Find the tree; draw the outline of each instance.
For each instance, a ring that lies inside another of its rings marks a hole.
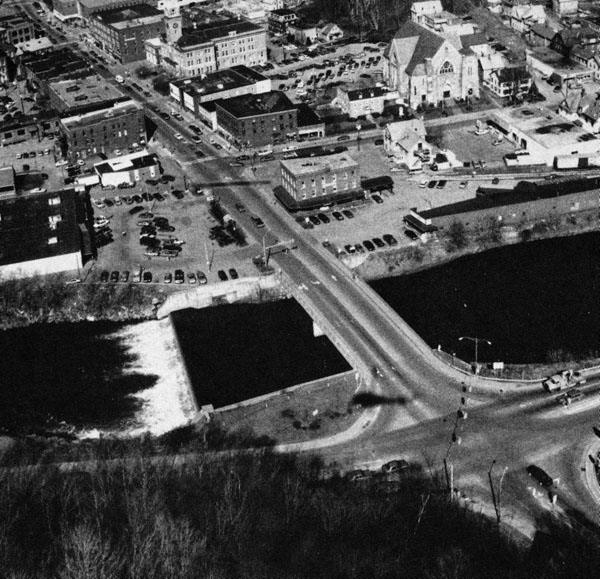
[[[447,251],[452,252],[462,249],[467,246],[468,242],[466,228],[462,222],[458,221],[454,221],[450,226],[448,233]]]
[[[153,88],[158,92],[164,95],[169,95],[169,79],[166,74],[162,74],[155,77],[152,82]]]
[[[141,79],[145,79],[151,76],[152,72],[151,68],[146,65],[142,65],[135,69],[135,74]]]

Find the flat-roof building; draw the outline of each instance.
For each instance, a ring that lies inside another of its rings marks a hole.
[[[122,8],[115,8],[96,13],[89,20],[90,31],[96,43],[101,49],[110,54],[122,64],[146,59],[146,49],[145,44],[148,39],[155,38],[164,33],[163,13],[154,7],[143,3],[139,3]]]
[[[218,71],[207,75],[175,80],[170,83],[170,96],[187,109],[197,115],[199,104],[220,99],[225,99],[248,94],[259,94],[271,91],[271,80],[254,70],[242,65],[238,65],[226,70]]]
[[[142,181],[148,178],[155,178],[159,175],[160,169],[160,164],[158,158],[155,154],[149,154],[144,150],[136,153],[113,158],[94,165],[94,170],[100,179],[102,186],[111,185],[115,187],[123,183],[132,184]]]
[[[18,14],[5,14],[0,16],[0,43],[13,45],[31,40],[35,37],[35,31],[33,21]]]
[[[58,49],[42,53],[36,53],[24,54],[20,59],[19,67],[20,73],[25,75],[38,91],[46,93],[48,84],[54,81],[76,78],[82,78],[94,72],[90,62],[80,57],[69,48],[63,47]]]
[[[183,76],[201,75],[238,65],[253,66],[265,64],[267,59],[266,40],[266,31],[259,26],[241,18],[234,18],[230,16],[210,13],[195,6],[183,8],[176,4],[165,5],[165,17],[166,41],[158,40],[147,42],[147,59],[154,64],[163,66],[175,74]]]
[[[297,133],[297,108],[282,91],[274,91],[257,95],[252,94],[216,101],[216,114],[219,130],[227,134],[238,144],[242,146],[255,147],[285,142],[287,137],[295,137]]]
[[[124,95],[119,89],[97,74],[78,79],[71,79],[53,82],[48,85],[48,94],[51,108],[55,109],[61,113],[68,111],[72,112],[83,107],[95,106],[98,108],[120,101],[131,100],[129,96]]]
[[[317,157],[280,160],[281,178],[281,186],[275,189],[275,193],[278,199],[291,211],[314,208],[330,203],[347,201],[364,196],[361,185],[359,164],[346,153],[339,153]]]
[[[0,274],[1,278],[19,277],[79,270],[83,265],[85,254],[84,247],[91,247],[87,212],[84,192],[70,188],[57,191],[42,193],[19,193],[8,196],[0,195]],[[4,189],[8,176],[7,171],[1,171],[0,176],[0,190]]]

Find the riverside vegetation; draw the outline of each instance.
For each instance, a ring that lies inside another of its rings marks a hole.
[[[393,482],[378,478],[355,484],[336,476],[325,480],[319,459],[275,456],[266,451],[221,459],[198,452],[181,463],[171,457],[150,461],[147,444],[120,442],[129,458],[108,460],[100,446],[78,457],[92,462],[81,463],[68,470],[40,462],[36,466],[0,469],[0,576],[15,579],[125,579],[204,578],[219,579],[382,578],[541,579],[595,577],[600,566],[600,550],[596,542],[572,534],[548,518],[544,544],[552,546],[549,550],[525,547],[498,529],[494,523],[450,498],[442,481],[413,467]]]

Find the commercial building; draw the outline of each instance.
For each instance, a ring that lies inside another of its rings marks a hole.
[[[46,110],[35,114],[35,116],[28,115],[6,121],[0,123],[0,145],[4,146],[33,139],[41,140],[44,136],[57,134],[59,126],[59,119],[54,110]]]
[[[289,25],[294,23],[297,19],[297,15],[294,11],[287,9],[278,9],[270,12],[268,18],[268,29],[271,34],[286,34]]]
[[[135,101],[128,99],[99,109],[81,110],[75,114],[67,114],[60,119],[59,129],[66,139],[67,153],[72,160],[89,157],[100,153],[108,154],[121,149],[126,149],[135,144],[145,144],[146,140],[145,117],[142,105]]]
[[[48,94],[50,107],[60,113],[68,112],[73,113],[92,107],[100,108],[111,105],[116,102],[131,99],[113,85],[109,83],[101,76],[95,74],[83,78],[64,80],[48,83]]]
[[[273,92],[256,95],[251,94],[215,102],[218,128],[240,146],[256,147],[284,142],[287,137],[295,137],[297,133],[297,108],[282,91],[274,91]]]
[[[53,0],[52,5],[53,11],[53,15],[58,19],[62,21],[68,20],[79,17],[79,6],[77,0]]]
[[[124,183],[132,185],[148,178],[157,178],[160,173],[160,164],[158,158],[155,154],[148,154],[145,150],[139,152],[109,159],[100,163],[94,164],[94,169],[100,180],[102,186],[117,186]]]
[[[293,211],[315,208],[327,204],[352,200],[365,196],[361,186],[359,164],[346,153],[340,153],[316,157],[289,159],[280,161],[281,175],[281,186],[275,189],[275,194],[288,210]]]
[[[303,140],[315,138],[321,138],[325,136],[325,121],[318,116],[306,103],[297,104],[297,130],[298,140]]]
[[[266,39],[266,32],[263,28],[244,19],[210,13],[195,7],[182,8],[171,0],[169,4],[165,3],[165,18],[166,42],[159,39],[147,42],[147,59],[154,64],[162,66],[177,76],[190,76],[201,75],[239,65],[254,66],[265,64],[267,60]]]
[[[36,89],[43,94],[47,94],[47,87],[49,83],[60,80],[76,78],[81,78],[93,73],[93,68],[90,63],[73,52],[70,48],[63,47],[58,49],[42,53],[35,53],[25,54],[20,58],[19,67],[19,73],[25,76]]]
[[[557,156],[594,154],[600,150],[600,139],[582,128],[581,123],[572,122],[559,115],[548,110],[530,106],[495,111],[492,116],[494,127],[502,133],[504,137],[516,144],[523,152],[519,154],[506,156],[507,164],[523,165],[538,164],[553,165]]]
[[[70,271],[77,272],[83,265],[85,259],[92,256],[94,251],[88,226],[89,221],[86,208],[85,193],[72,188],[44,193],[22,193],[15,190],[12,168],[0,169],[0,278],[27,277],[37,274],[46,274]]]
[[[260,94],[272,91],[270,79],[252,69],[245,66],[239,65],[226,70],[219,71],[203,76],[179,79],[170,83],[170,96],[182,106],[197,116],[202,114],[198,111],[201,104],[221,99],[226,99],[249,94]]]
[[[291,36],[296,44],[301,45],[310,45],[317,41],[317,30],[316,25],[299,22],[297,22],[288,25],[287,34]]]
[[[77,0],[77,5],[79,16],[85,20],[89,20],[94,14],[105,11],[133,6],[139,4],[141,0]],[[156,7],[157,2],[155,0],[149,0],[145,3]]]
[[[33,21],[18,14],[6,14],[0,16],[0,43],[12,45],[31,40],[35,37],[35,31]]]
[[[134,62],[146,59],[146,48],[145,44],[148,39],[155,38],[164,32],[163,12],[143,2],[123,8],[116,8],[96,13],[89,20],[90,31],[95,41],[96,45],[122,63]]]

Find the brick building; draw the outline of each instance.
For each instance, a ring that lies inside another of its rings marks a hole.
[[[220,131],[230,136],[234,141],[243,146],[256,147],[284,142],[288,136],[297,136],[297,108],[282,91],[274,91],[273,92],[256,95],[250,94],[228,99],[215,101],[217,122]]]
[[[346,153],[338,153],[330,155],[316,157],[289,159],[280,161],[281,175],[281,186],[275,189],[275,196],[291,211],[315,208],[329,203],[347,201],[364,196],[361,185],[359,164]]]
[[[156,8],[147,4],[139,3],[123,8],[115,8],[96,13],[89,20],[90,31],[96,43],[101,49],[115,57],[122,64],[146,59],[146,48],[145,44],[148,39],[155,38],[164,33],[163,13]]]
[[[268,29],[271,34],[286,34],[289,25],[297,21],[297,16],[294,11],[287,9],[278,9],[270,12],[268,19]]]
[[[76,54],[69,48],[64,47],[56,50],[40,53],[32,53],[21,55],[19,66],[19,73],[27,77],[30,82],[39,92],[46,94],[48,84],[54,81],[75,78],[79,78],[87,76],[94,71],[90,63]]]
[[[0,42],[6,44],[12,45],[31,40],[35,37],[34,23],[31,20],[18,14],[8,14],[0,16]]]

